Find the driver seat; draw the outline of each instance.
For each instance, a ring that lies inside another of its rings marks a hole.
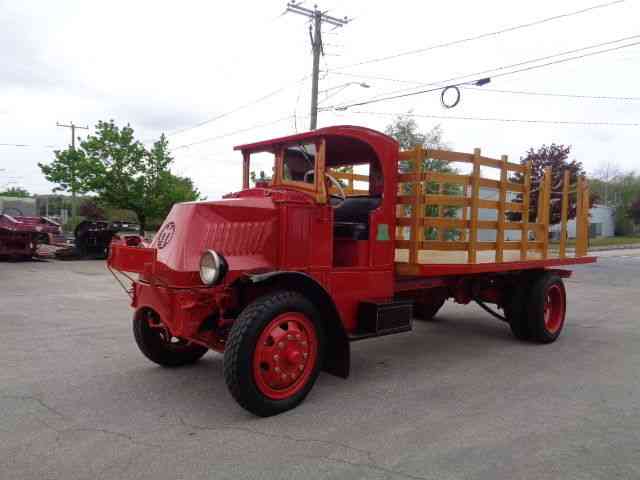
[[[381,196],[355,196],[353,197],[347,197],[334,211],[334,237],[355,240],[369,240],[369,214],[379,206],[381,202]]]

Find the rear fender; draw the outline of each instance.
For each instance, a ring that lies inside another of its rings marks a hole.
[[[350,367],[350,345],[339,314],[334,302],[328,292],[312,277],[304,273],[292,271],[275,271],[259,274],[247,274],[236,281],[235,285],[243,290],[254,287],[271,290],[279,289],[295,291],[303,295],[311,301],[319,311],[326,327],[327,337],[327,349],[323,369],[330,374],[344,378],[348,378]]]

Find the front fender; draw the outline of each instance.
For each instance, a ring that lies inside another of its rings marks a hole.
[[[331,296],[318,281],[306,273],[294,271],[271,271],[266,273],[246,274],[236,281],[243,288],[250,288],[254,285],[269,288],[295,291],[303,295],[311,301],[319,311],[325,323],[327,335],[327,349],[323,369],[329,373],[344,378],[348,378],[350,367],[350,344],[337,308]]]

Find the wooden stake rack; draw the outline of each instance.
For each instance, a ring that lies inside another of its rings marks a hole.
[[[588,232],[589,191],[586,178],[580,177],[572,189],[569,171],[565,171],[560,184],[552,187],[551,167],[546,168],[537,190],[537,210],[534,217],[530,212],[531,178],[531,164],[524,165],[509,162],[505,155],[499,160],[482,156],[480,149],[475,149],[473,154],[431,149],[417,148],[399,153],[398,189],[396,219],[396,269],[399,274],[424,274],[426,265],[439,272],[448,264],[472,266],[466,269],[455,268],[451,271],[490,271],[493,265],[502,265],[498,270],[524,262],[538,263],[553,259],[555,264],[563,264],[557,260],[574,259],[587,256]],[[551,206],[552,201],[561,201],[560,243],[557,251],[549,249],[549,233]],[[570,195],[577,195],[576,243],[573,255],[569,256],[566,248],[570,199]],[[426,169],[427,160],[471,164],[471,174],[446,173]],[[497,179],[482,176],[483,167],[494,169]],[[479,239],[479,232],[485,232],[483,236],[496,237],[490,241]],[[519,173],[520,181],[513,181],[513,173]]]

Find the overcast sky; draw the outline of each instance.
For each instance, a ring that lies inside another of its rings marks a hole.
[[[52,161],[52,150],[70,144],[70,130],[56,127],[56,121],[92,126],[100,120],[114,119],[119,125],[130,123],[140,140],[151,141],[162,133],[184,129],[234,109],[277,90],[281,92],[213,122],[168,136],[176,159],[174,173],[191,176],[200,190],[211,199],[241,187],[241,161],[232,146],[308,129],[310,86],[311,61],[307,19],[294,14],[282,15],[286,1],[234,2],[210,1],[60,1],[0,0],[0,143],[25,144],[29,147],[0,146],[0,188],[20,185],[35,193],[49,193],[53,186],[43,178],[36,163]],[[355,84],[320,95],[325,105],[368,99],[384,93],[640,34],[640,0],[628,0],[608,7],[483,39],[390,60],[351,66],[356,63],[522,24],[600,4],[608,0],[509,2],[495,0],[450,2],[346,0],[325,0],[319,5],[333,16],[349,16],[354,20],[342,29],[326,28],[321,91],[352,82],[367,82],[368,90]],[[557,121],[640,123],[640,100],[604,100],[505,94],[490,90],[511,90],[597,96],[640,97],[640,45],[579,60],[495,79],[482,90],[465,90],[460,106],[446,111],[435,93],[320,114],[319,125],[352,124],[383,130],[393,114],[411,111],[418,115]],[[424,131],[440,122],[450,147],[463,152],[479,147],[489,156],[507,155],[515,161],[529,148],[553,142],[573,145],[573,154],[590,172],[608,160],[627,170],[637,169],[640,126],[597,126],[442,119],[416,117]],[[215,138],[186,148],[180,146]]]

